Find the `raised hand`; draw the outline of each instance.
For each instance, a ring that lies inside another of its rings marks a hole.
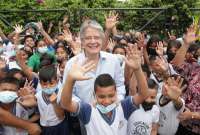
[[[196,34],[195,27],[193,23],[188,29],[187,27],[187,31],[185,35],[184,36],[184,41],[186,45],[188,45],[192,43],[193,42],[194,42],[199,38]]]
[[[176,36],[171,34],[169,33],[171,32],[168,32],[168,36],[170,40],[176,40]]]
[[[112,41],[111,37],[108,42],[107,50],[108,49],[110,51],[112,51],[115,45],[115,43],[113,39]]]
[[[172,77],[168,78],[168,79],[164,84],[163,95],[168,97],[173,100],[177,100],[180,96],[182,92],[187,86],[185,85],[182,87],[183,80],[184,79],[179,76],[177,78],[178,79],[170,78]]]
[[[19,98],[19,100],[18,98],[16,102],[20,104],[25,107],[33,107],[37,105],[36,98],[34,95],[27,95],[22,97]]]
[[[164,51],[163,44],[160,40],[157,44],[156,51],[156,52],[159,56],[163,56]]]
[[[87,62],[83,65],[79,65],[78,63],[78,59],[76,59],[74,63],[73,63],[71,68],[69,72],[69,76],[74,80],[77,80],[78,81],[91,79],[91,77],[85,76],[86,73],[91,70],[95,68],[95,63],[92,61]]]
[[[168,65],[167,61],[163,58],[161,58],[159,57],[158,63],[157,63],[161,70],[161,72],[165,72],[168,71],[169,66]]]
[[[69,29],[67,30],[63,30],[63,34],[64,38],[67,42],[72,42],[73,40],[72,34]]]
[[[72,51],[74,55],[79,55],[77,54],[81,53],[82,50],[81,45],[82,44],[75,43],[77,44],[72,47],[71,48]]]
[[[17,34],[19,34],[24,30],[22,25],[15,24],[17,25],[14,26],[15,32]]]
[[[66,24],[67,23],[69,18],[68,17],[67,15],[64,15],[63,20],[63,22],[61,23]]]
[[[53,21],[50,21],[49,26],[49,28],[52,28],[54,24],[53,25]]]
[[[142,50],[143,49],[139,50],[137,44],[129,44],[129,47],[126,48],[126,51],[127,55],[125,59],[126,64],[130,67],[135,70],[137,70],[141,67],[142,57],[142,53],[143,55]]]
[[[40,21],[36,23],[36,25],[38,29],[39,30],[43,30],[43,25],[41,21]]]
[[[136,41],[139,48],[146,46],[145,45],[145,38],[144,33],[141,33],[137,40]]]
[[[20,92],[19,90],[18,94],[23,97],[24,96],[33,94],[34,96],[35,92],[35,88],[32,86],[34,85],[32,81],[28,82],[28,80],[26,80],[26,81],[23,88],[20,88]]]
[[[109,14],[110,15],[105,16],[106,21],[105,24],[105,28],[108,30],[112,30],[113,27],[117,25],[116,24],[119,22],[117,20],[118,14],[111,11]]]

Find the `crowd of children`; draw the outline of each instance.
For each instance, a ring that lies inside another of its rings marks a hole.
[[[200,45],[198,39],[197,31],[194,25],[189,26],[181,38],[177,38],[169,34],[168,39],[164,41],[157,35],[150,35],[145,32],[121,32],[117,30],[118,14],[110,13],[105,19],[105,31],[99,23],[93,20],[85,20],[81,26],[78,34],[71,34],[68,23],[63,23],[62,32],[53,36],[43,28],[42,22],[32,22],[26,25],[24,28],[20,25],[16,25],[13,32],[6,36],[0,27],[0,135],[87,135],[200,135]]]

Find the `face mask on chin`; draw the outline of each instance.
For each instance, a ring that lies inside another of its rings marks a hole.
[[[153,107],[154,104],[155,106],[155,102],[148,102],[144,101],[142,104],[143,109],[146,111],[148,111],[152,109]]]
[[[117,103],[115,102],[107,106],[106,107],[102,105],[97,103],[96,106],[96,107],[102,114],[106,114],[110,112],[117,107]]]
[[[50,95],[57,91],[57,84],[56,86],[49,88],[43,88],[42,90],[45,94]]]
[[[3,104],[8,104],[14,102],[18,97],[17,93],[13,91],[1,91],[0,94],[0,102],[5,103]]]

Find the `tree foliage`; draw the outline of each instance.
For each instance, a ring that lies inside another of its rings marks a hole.
[[[177,34],[181,34],[187,26],[191,23],[192,19],[191,13],[189,9],[195,7],[196,4],[200,3],[199,0],[128,0],[125,2],[120,2],[116,0],[0,0],[0,7],[1,11],[12,10],[36,10],[41,9],[67,9],[67,12],[62,11],[56,12],[0,12],[0,19],[4,19],[12,25],[19,23],[20,24],[24,25],[28,22],[42,20],[46,27],[50,21],[54,20],[54,23],[58,23],[58,21],[62,19],[63,15],[66,14],[69,16],[71,25],[76,31],[85,15],[88,16],[92,18],[92,19],[96,19],[103,24],[104,22],[104,15],[110,11],[104,10],[79,10],[82,8],[131,8],[135,7],[140,8],[150,7],[155,8],[161,7],[162,8],[166,8],[166,11],[164,12],[153,21],[148,26],[142,29],[151,32],[157,32],[162,33],[165,31],[172,31]],[[121,30],[139,29],[145,24],[160,11],[156,10],[125,10],[123,11],[121,10],[116,12],[120,13],[119,14],[119,21],[118,28]],[[0,26],[4,28],[8,32],[12,30],[12,28],[7,26],[3,21],[0,21]]]

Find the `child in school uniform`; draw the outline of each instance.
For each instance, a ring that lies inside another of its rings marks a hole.
[[[6,77],[2,79],[1,78],[0,85],[0,107],[1,107],[6,110],[10,112],[17,117],[28,121],[29,117],[29,111],[23,106],[17,102],[16,101],[19,97],[17,91],[18,93],[19,86],[19,82],[16,78],[10,77]],[[28,132],[25,130],[9,126],[5,125],[1,125],[1,135],[28,135]]]
[[[39,72],[39,79],[42,90],[38,91],[35,96],[37,100],[37,103],[40,115],[40,123],[42,127],[42,135],[65,135],[69,134],[68,131],[68,124],[66,116],[65,118],[65,113],[63,109],[60,107],[59,106],[56,101],[57,99],[57,94],[59,90],[58,86],[58,82],[57,73],[56,69],[54,65],[49,65],[51,66],[46,66],[40,69]]]
[[[82,66],[78,65],[77,62],[73,63],[71,69],[68,73],[68,75],[64,85],[61,97],[61,106],[70,112],[77,114],[81,122],[85,125],[86,129],[88,135],[127,135],[127,121],[130,116],[134,111],[138,109],[138,105],[142,103],[148,96],[148,87],[144,76],[141,67],[141,59],[139,51],[134,47],[128,51],[128,58],[125,60],[128,65],[133,68],[136,78],[138,82],[139,90],[138,94],[132,97],[130,96],[123,100],[119,101],[117,99],[117,94],[115,81],[113,79],[109,74],[102,74],[97,77],[94,83],[94,91],[96,99],[95,104],[89,104],[82,101],[78,102],[72,100],[72,92],[73,84],[77,81],[85,80],[89,79],[87,72],[95,67],[94,62],[89,62]]]
[[[150,79],[146,82],[148,82],[149,93],[150,93],[149,97],[141,104],[137,110],[133,112],[128,120],[128,124],[127,135],[157,135],[158,125],[160,111],[157,105],[155,105],[156,103],[156,98],[158,86],[155,82],[154,80]]]
[[[162,93],[159,93],[157,96],[156,103],[160,110],[159,127],[158,131],[159,135],[175,135],[176,132],[178,128],[180,120],[178,119],[178,115],[183,111],[185,107],[185,103],[183,99],[180,97],[182,92],[182,90],[187,86],[182,86],[182,88],[174,87],[177,86],[181,87],[183,80],[180,76],[177,75],[169,77],[166,81],[165,81],[162,89]]]
[[[38,108],[40,116],[40,124],[42,128],[42,135],[67,135],[69,134],[68,129],[68,123],[67,118],[65,114],[65,112],[57,103],[57,92],[58,94],[60,87],[59,89],[58,82],[59,80],[57,76],[57,70],[54,64],[42,67],[39,71],[39,83],[41,87],[35,95],[35,96],[27,98],[20,102],[23,104],[26,103],[27,107],[39,106],[38,107]]]

